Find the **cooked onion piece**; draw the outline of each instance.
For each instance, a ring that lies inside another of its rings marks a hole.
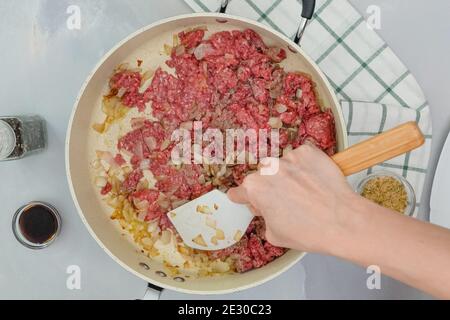
[[[242,238],[243,234],[242,231],[238,230],[237,230],[234,235],[233,239],[235,239],[233,240],[237,242]]]
[[[194,239],[193,237],[192,241],[193,242],[201,246],[206,247],[207,247],[207,245],[202,235],[201,234],[197,235]]]
[[[225,238],[224,231],[220,229],[216,229],[216,235],[215,235],[218,240],[224,240]]]

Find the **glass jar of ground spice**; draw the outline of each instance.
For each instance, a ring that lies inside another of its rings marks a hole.
[[[358,184],[357,191],[360,194],[364,197],[382,206],[406,215],[412,216],[414,212],[416,204],[416,200],[414,190],[409,182],[403,177],[388,171],[378,171],[367,176]]]
[[[33,115],[31,116],[20,116],[0,117],[0,161],[12,160],[19,159],[31,153],[44,149],[46,146],[47,139],[46,138],[45,121],[38,116]]]

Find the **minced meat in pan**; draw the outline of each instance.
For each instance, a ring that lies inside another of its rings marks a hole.
[[[136,212],[145,204],[145,212],[138,217],[146,222],[158,221],[159,231],[174,230],[166,216],[168,211],[215,188],[226,190],[241,183],[246,175],[255,170],[257,166],[246,164],[230,165],[218,176],[220,165],[190,165],[176,166],[171,163],[170,156],[174,144],[169,140],[173,131],[181,126],[188,127],[194,121],[201,121],[204,129],[211,128],[225,129],[236,128],[270,129],[270,118],[279,118],[280,150],[294,149],[309,140],[329,155],[334,155],[336,145],[334,119],[331,112],[321,110],[314,89],[314,83],[308,76],[300,72],[288,72],[279,65],[287,57],[283,48],[268,47],[254,30],[216,32],[205,40],[205,30],[199,28],[179,33],[176,45],[170,48],[170,57],[165,63],[175,71],[171,74],[159,68],[154,73],[150,85],[143,91],[141,87],[147,76],[140,71],[127,68],[118,68],[110,79],[110,92],[104,99],[118,99],[123,107],[136,108],[142,113],[150,105],[155,122],[143,117],[131,120],[132,130],[118,139],[117,146],[119,153],[111,159],[118,166],[129,165],[131,169],[119,184],[109,181],[101,189],[102,195],[120,195],[133,206],[140,205]],[[205,253],[210,260],[231,261],[233,271],[242,272],[261,267],[285,253],[286,249],[273,246],[264,238],[265,228],[262,218],[257,217],[252,222],[242,239],[232,247],[218,251]],[[152,188],[140,185],[144,170],[150,170],[157,182]],[[129,163],[120,153],[130,155]]]

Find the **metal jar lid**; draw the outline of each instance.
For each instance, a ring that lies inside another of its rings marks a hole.
[[[2,120],[0,120],[0,160],[2,160],[8,158],[14,150],[16,145],[16,137],[13,128],[6,122]]]

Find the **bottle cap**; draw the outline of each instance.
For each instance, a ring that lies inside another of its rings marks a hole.
[[[0,120],[0,160],[6,159],[12,153],[15,148],[16,144],[16,137],[14,131],[10,125],[6,122],[2,120]]]

